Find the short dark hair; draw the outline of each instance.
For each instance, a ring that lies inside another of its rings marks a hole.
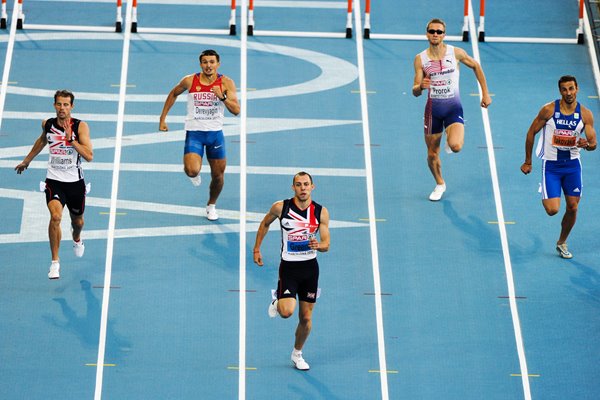
[[[575,77],[570,75],[563,75],[565,76],[561,76],[558,81],[558,86],[560,90],[560,88],[562,83],[568,82],[572,82],[571,81],[575,83],[576,89],[578,86],[577,81]]]
[[[217,60],[217,62],[220,62],[220,57],[218,53],[214,50],[210,49],[207,49],[202,52],[199,57],[199,61],[202,62],[202,58],[205,56],[215,56]]]
[[[301,172],[296,173],[293,178],[293,184],[295,184],[295,181],[296,177],[301,176],[308,176],[312,185],[313,181],[312,176],[308,173],[303,171],[299,171]]]
[[[54,103],[56,103],[58,97],[69,97],[71,105],[74,103],[74,95],[72,92],[62,89],[64,90],[57,90],[54,95]]]
[[[446,25],[444,21],[440,19],[436,18],[432,19],[427,23],[426,30],[428,30],[430,25],[430,24],[435,23],[443,25],[444,29],[445,32],[446,28]]]

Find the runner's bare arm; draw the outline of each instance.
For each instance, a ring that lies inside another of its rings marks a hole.
[[[42,123],[42,132],[40,136],[35,141],[31,150],[21,163],[18,164],[15,168],[17,174],[21,174],[25,170],[27,169],[30,163],[43,149],[47,145],[47,140],[44,128],[46,121],[45,119]]]
[[[190,88],[192,83],[193,78],[193,74],[184,77],[169,93],[165,101],[161,115],[159,121],[159,131],[168,131],[168,126],[166,123],[166,118],[168,113],[174,104],[178,96]]]
[[[263,261],[262,256],[260,251],[260,247],[264,238],[267,234],[269,230],[269,226],[273,222],[280,217],[283,210],[283,201],[279,201],[274,203],[268,212],[263,219],[257,231],[255,242],[253,250],[253,259],[256,264],[263,267]]]

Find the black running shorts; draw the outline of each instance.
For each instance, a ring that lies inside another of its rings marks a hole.
[[[83,215],[85,208],[85,183],[83,179],[75,182],[63,182],[46,178],[46,187],[45,192],[47,205],[52,200],[59,200],[63,206],[66,204],[70,212],[74,215]]]
[[[280,264],[278,285],[277,290],[277,298],[294,298],[298,297],[299,300],[315,304],[316,300],[318,287],[319,269],[318,263],[316,258],[304,261],[288,261],[282,260]]]

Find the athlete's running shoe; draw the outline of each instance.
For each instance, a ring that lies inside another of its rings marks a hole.
[[[75,256],[80,258],[81,257],[84,255],[85,247],[83,240],[80,239],[79,242],[77,242],[73,241],[73,249]]]
[[[449,145],[447,141],[445,141],[444,149],[447,154],[452,154],[454,153],[450,146]]]
[[[309,370],[310,368],[309,364],[303,359],[302,353],[301,351],[297,351],[294,349],[291,355],[291,360],[294,365],[296,369],[304,371]]]
[[[58,261],[52,261],[51,265],[49,269],[48,276],[49,279],[59,279],[60,277],[60,265]]]
[[[274,300],[269,304],[268,311],[268,313],[269,317],[274,318],[278,315],[278,308],[277,310],[278,299]]]
[[[216,209],[216,205],[214,204],[208,204],[206,208],[207,218],[208,220],[213,221],[218,220],[219,217]]]
[[[191,182],[194,186],[200,186],[201,184],[201,177],[200,172],[197,176],[193,177],[189,177],[189,178]]]
[[[442,185],[436,185],[436,186],[432,192],[429,197],[429,200],[434,201],[439,201],[442,197],[442,196],[446,189],[446,185],[444,184],[440,184]]]
[[[574,256],[569,251],[566,243],[563,243],[559,245],[557,243],[556,249],[558,252],[560,257],[567,259],[570,259]]]

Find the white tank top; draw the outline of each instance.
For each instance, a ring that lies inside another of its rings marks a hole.
[[[542,159],[550,161],[576,159],[580,158],[580,148],[577,147],[577,142],[584,129],[584,124],[581,115],[581,108],[580,103],[577,103],[574,113],[569,115],[562,114],[560,110],[560,100],[556,100],[555,105],[554,114],[547,122],[538,141],[536,152],[537,156]]]
[[[203,85],[200,81],[200,73],[194,75],[192,83],[187,96],[187,115],[185,121],[185,130],[192,131],[218,131],[222,130],[224,119],[224,112],[225,106],[211,90],[213,86],[222,86],[222,75],[218,75],[217,79],[210,85]]]
[[[59,126],[54,117],[46,121],[44,128],[49,148],[49,160],[46,178],[64,182],[76,182],[83,179],[83,170],[81,166],[81,156],[70,143],[66,142],[66,136],[62,127]],[[73,138],[77,139],[80,120],[71,118],[72,126]]]
[[[281,258],[286,261],[300,261],[314,259],[317,255],[317,251],[309,248],[308,244],[311,238],[315,236],[318,231],[320,222],[320,215],[322,206],[312,201],[310,205],[304,210],[298,208],[293,199],[284,200],[280,222],[282,238]]]
[[[422,51],[420,54],[423,70],[425,75],[430,77],[431,82],[428,97],[433,100],[440,100],[453,99],[460,100],[459,85],[459,67],[455,55],[454,46],[450,45],[446,45],[446,51],[444,57],[440,60],[433,60],[428,57],[427,50]]]

